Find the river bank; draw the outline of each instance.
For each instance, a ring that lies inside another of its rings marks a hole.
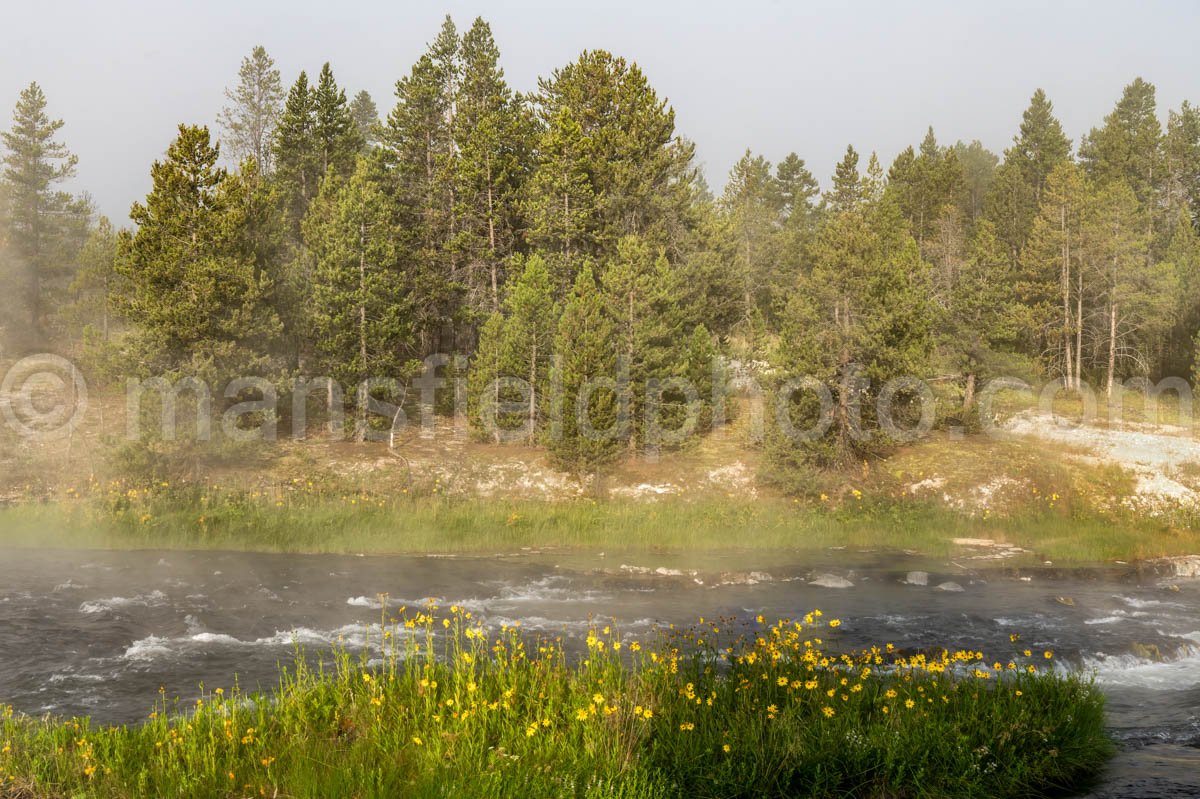
[[[850,494],[843,502],[770,499],[661,500],[651,503],[624,500],[514,501],[454,497],[331,493],[299,483],[272,490],[240,491],[206,485],[162,485],[135,489],[117,483],[96,494],[46,502],[26,502],[0,507],[0,546],[68,548],[218,550],[308,553],[506,554],[539,551],[591,554],[648,551],[686,558],[703,553],[745,554],[779,552],[913,552],[937,562],[956,560],[976,566],[983,564],[1081,566],[1126,564],[1200,553],[1200,532],[1169,519],[1135,513],[1070,514],[1045,506],[1007,515],[971,514],[910,498],[897,499]]]

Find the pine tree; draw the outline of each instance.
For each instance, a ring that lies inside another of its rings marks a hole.
[[[515,257],[511,266],[515,275],[507,290],[502,312],[490,314],[480,331],[479,344],[469,377],[472,422],[479,429],[484,430],[486,421],[497,426],[490,431],[498,444],[507,432],[523,431],[522,439],[531,444],[537,439],[549,407],[549,371],[558,315],[546,262],[538,253],[527,258]],[[523,414],[497,414],[498,405],[505,402],[525,403],[528,411]],[[501,386],[494,382],[503,378],[523,380],[527,394]]]
[[[876,456],[888,446],[892,437],[880,426],[874,410],[880,389],[893,377],[921,375],[926,371],[933,342],[931,331],[934,314],[928,303],[927,269],[896,205],[885,197],[884,201],[837,212],[823,224],[813,249],[813,267],[792,295],[781,319],[781,341],[775,364],[784,379],[813,377],[829,388],[833,403],[829,426],[797,441],[787,434],[787,424],[774,424],[767,448],[776,480],[793,489],[801,487],[808,468],[841,465]],[[812,391],[800,391],[787,400],[780,410],[789,414],[794,430],[809,430],[819,419],[819,409]],[[846,202],[849,192],[843,192],[838,204]]]
[[[965,203],[966,186],[961,167],[953,150],[945,150],[938,145],[933,129],[929,128],[917,154],[909,147],[897,158],[888,175],[888,189],[893,195],[901,211],[908,220],[911,232],[924,253],[926,239],[933,236],[939,220],[947,206],[962,207]]]
[[[451,245],[457,234],[454,186],[455,148],[453,134],[455,115],[454,103],[459,79],[459,38],[451,19],[446,17],[439,35],[406,76],[396,84],[396,103],[384,127],[383,144],[392,172],[391,196],[407,215],[406,226],[415,234],[418,246],[413,292],[415,321],[423,352],[441,350],[446,337],[452,338],[462,292],[457,257]]]
[[[1143,209],[1152,211],[1164,174],[1162,159],[1162,132],[1156,113],[1155,87],[1139,77],[1126,87],[1114,110],[1105,118],[1103,127],[1093,129],[1080,143],[1080,158],[1086,172],[1093,181],[1101,185],[1116,181],[1124,181],[1131,187]],[[1147,213],[1147,225],[1153,225],[1153,213]]]
[[[1042,89],[1038,89],[1032,97],[1012,146],[1004,153],[1004,161],[997,169],[984,205],[985,216],[995,224],[998,237],[1008,250],[1014,263],[1025,244],[1042,200],[1042,194],[1051,172],[1070,157],[1071,145],[1053,111],[1053,107]]]
[[[748,149],[731,171],[720,203],[732,235],[733,269],[742,284],[742,308],[740,324],[748,332],[754,319],[769,311],[773,300],[772,290],[780,255],[784,200],[780,183],[772,173],[770,163],[762,156],[755,157]]]
[[[1175,321],[1164,361],[1164,371],[1169,376],[1188,376],[1193,373],[1195,352],[1193,339],[1200,326],[1200,237],[1192,223],[1188,211],[1181,210],[1163,260],[1173,268],[1176,282],[1179,288],[1175,307]]]
[[[663,251],[654,252],[645,240],[635,236],[627,236],[619,242],[616,257],[605,267],[600,280],[606,315],[612,323],[614,338],[610,344],[623,361],[630,385],[628,408],[630,420],[628,442],[631,449],[659,443],[646,439],[647,388],[651,381],[663,381],[677,376],[685,357],[686,334],[683,328],[683,320],[675,302],[679,292],[676,276]]]
[[[361,157],[351,178],[342,185],[327,180],[305,225],[305,239],[315,258],[313,298],[315,338],[327,372],[343,385],[356,387],[355,439],[362,443],[369,435],[370,387],[367,380],[392,379],[408,374],[408,363],[416,352],[411,317],[410,290],[399,245],[403,238],[392,221],[378,166]]]
[[[508,333],[512,349],[519,359],[519,370],[513,373],[525,379],[530,387],[528,427],[532,444],[542,424],[548,403],[550,362],[556,333],[555,321],[560,313],[554,299],[551,280],[546,261],[536,253],[523,260],[514,258],[513,268],[517,276],[508,290],[504,305],[509,323]]]
[[[542,157],[532,182],[531,238],[540,247],[604,260],[615,255],[618,240],[627,235],[637,235],[675,255],[681,250],[693,227],[690,211],[696,177],[693,146],[676,135],[674,111],[657,95],[639,66],[604,51],[585,51],[577,60],[539,81],[538,112],[547,132],[538,149]],[[557,244],[540,241],[546,228],[554,229],[552,218],[561,212],[565,221],[557,227],[579,235],[559,235]],[[573,217],[572,201],[588,206],[580,226]]]
[[[8,241],[20,276],[19,287],[25,318],[26,336],[33,344],[44,338],[49,306],[47,292],[67,276],[64,267],[72,262],[80,244],[80,235],[90,210],[86,202],[76,199],[55,187],[75,175],[77,159],[55,136],[63,126],[63,121],[49,119],[45,94],[37,83],[31,83],[21,94],[14,111],[12,129],[0,133],[5,147],[3,179],[7,196]]]
[[[530,416],[522,414],[520,419],[514,420],[512,414],[501,412],[502,404],[510,393],[505,388],[507,378],[516,377],[520,370],[519,356],[513,352],[512,338],[509,334],[510,325],[503,314],[498,311],[489,315],[480,329],[478,344],[468,371],[468,413],[472,426],[478,434],[489,436],[494,443],[502,443],[508,434],[520,425],[528,424]]]
[[[831,190],[825,194],[825,203],[833,212],[841,212],[855,209],[863,199],[863,182],[858,167],[859,157],[853,146],[848,145],[845,155],[836,167]]]
[[[1133,190],[1121,180],[1103,185],[1090,201],[1084,224],[1083,238],[1084,260],[1099,297],[1095,340],[1105,376],[1105,393],[1111,400],[1117,370],[1145,374],[1149,369],[1151,352],[1160,345],[1162,335],[1172,326],[1179,285],[1173,264],[1156,262],[1147,257],[1149,240],[1142,212]]]
[[[780,208],[786,220],[797,225],[808,225],[815,210],[814,200],[820,195],[818,183],[801,158],[795,153],[790,153],[777,165],[775,177],[778,189]]]
[[[966,414],[972,410],[980,380],[1001,371],[1005,362],[1004,355],[1015,345],[1016,335],[1015,302],[1012,263],[991,222],[980,219],[970,239],[962,266],[948,290],[948,302],[939,331],[940,345],[951,367],[962,375],[962,410]]]
[[[316,196],[323,173],[316,141],[314,96],[309,86],[306,73],[302,71],[290,89],[277,127],[273,144],[273,159],[276,180],[280,191],[280,199],[295,239],[299,239],[299,229],[310,202]]]
[[[334,78],[329,62],[322,66],[317,85],[312,92],[313,130],[319,175],[322,180],[332,171],[341,178],[348,177],[355,168],[356,157],[363,147],[363,140],[348,103],[344,89],[339,88]]]
[[[359,139],[362,143],[362,151],[367,154],[378,145],[380,124],[378,108],[371,96],[365,89],[356,94],[350,104],[349,110],[358,132]]]
[[[220,122],[225,132],[224,138],[225,148],[236,165],[248,158],[254,158],[262,175],[271,174],[273,152],[272,141],[282,108],[284,96],[279,69],[275,68],[273,60],[262,46],[256,46],[242,62],[239,72],[239,83],[235,89],[226,89],[225,93],[230,105],[225,107],[220,116]]]
[[[558,464],[578,474],[594,474],[614,462],[625,448],[628,434],[628,416],[622,410],[621,398],[608,382],[617,380],[617,361],[612,345],[615,332],[604,311],[603,299],[589,264],[585,263],[579,272],[558,324],[554,349],[556,364],[552,372],[552,381],[556,395],[553,399],[547,441],[550,453]]]
[[[962,168],[965,190],[963,210],[967,220],[972,225],[983,215],[985,200],[993,181],[999,160],[995,154],[988,150],[976,139],[969,144],[959,141],[953,147],[954,154]]]
[[[255,261],[245,236],[247,184],[218,166],[220,154],[206,127],[182,125],[163,162],[155,162],[151,170],[152,188],[144,203],[135,204],[130,213],[137,232],[121,234],[117,271],[129,287],[119,303],[123,316],[137,327],[142,364],[218,382],[234,375],[274,373],[269,356],[279,332],[279,322],[271,308],[271,281]]]
[[[595,194],[589,174],[589,157],[583,131],[570,108],[563,107],[548,122],[538,144],[539,165],[528,182],[523,212],[529,221],[528,238],[531,244],[549,257],[557,295],[566,296],[574,281],[578,262],[591,250],[596,225]]]
[[[1163,146],[1167,196],[1165,205],[1167,212],[1174,216],[1167,221],[1174,222],[1178,219],[1177,209],[1184,208],[1193,224],[1200,225],[1200,109],[1184,101],[1179,110],[1169,112],[1167,132]]]
[[[518,244],[520,221],[517,198],[532,166],[533,127],[531,119],[506,83],[499,64],[499,53],[487,23],[478,18],[461,40],[461,83],[456,100],[454,139],[457,152],[454,180],[458,236],[452,244],[467,266],[467,303],[469,312],[478,316],[499,309],[504,265]]]
[[[1081,264],[1081,240],[1086,201],[1086,189],[1081,171],[1072,161],[1064,161],[1053,170],[1043,188],[1041,205],[1020,258],[1017,289],[1025,307],[1026,329],[1037,337],[1027,342],[1032,351],[1046,355],[1053,370],[1061,375],[1068,388],[1078,385],[1082,375],[1081,357],[1084,273]]]
[[[99,341],[106,344],[110,341],[112,329],[111,308],[117,293],[120,278],[117,272],[118,234],[107,217],[101,216],[79,255],[79,266],[70,288],[74,300],[65,312],[78,335],[87,336],[90,327]]]

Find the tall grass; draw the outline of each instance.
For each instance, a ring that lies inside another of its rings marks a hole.
[[[897,654],[886,642],[865,651],[838,652],[836,620],[824,621],[818,613],[773,624],[704,620],[689,630],[669,630],[653,641],[633,641],[607,629],[592,630],[583,652],[570,657],[559,640],[532,640],[513,628],[490,633],[459,607],[442,616],[430,606],[383,621],[375,660],[339,653],[327,667],[301,658],[270,696],[246,696],[236,688],[208,691],[188,709],[161,699],[142,725],[99,729],[84,721],[31,720],[3,709],[0,719],[0,795],[106,797],[563,797],[990,797],[994,799],[1048,795],[1087,787],[1111,752],[1103,730],[1103,699],[1089,681],[1048,668],[1049,653],[1014,650],[993,662],[972,651]]]
[[[1029,548],[1028,562],[1050,559],[1061,565],[1139,559],[1186,553],[1200,547],[1200,527],[1194,517],[1150,517],[1133,513],[1101,514],[1036,502],[1020,513],[974,516],[922,499],[851,495],[842,503],[802,503],[779,499],[689,501],[677,498],[649,502],[577,500],[550,502],[450,497],[435,493],[378,495],[362,491],[331,492],[307,484],[286,484],[270,490],[245,490],[201,484],[130,486],[118,483],[51,503],[30,503],[0,508],[0,546],[211,549],[322,553],[501,553],[540,548],[678,553],[781,550],[811,552],[833,548],[910,550],[935,558],[953,554],[953,538],[988,538]]]

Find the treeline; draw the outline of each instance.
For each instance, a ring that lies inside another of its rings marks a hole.
[[[365,438],[373,396],[399,397],[428,354],[448,353],[447,377],[466,362],[470,414],[478,429],[497,439],[546,442],[561,464],[588,471],[674,431],[678,442],[713,425],[712,386],[725,380],[715,356],[768,363],[793,428],[807,429],[820,411],[818,393],[783,384],[784,376],[811,375],[828,387],[834,420],[819,435],[770,441],[774,463],[786,467],[836,464],[871,456],[890,439],[870,436],[879,389],[895,376],[938,377],[961,419],[970,420],[980,382],[998,374],[1034,375],[1106,386],[1132,376],[1191,375],[1200,325],[1200,111],[1186,102],[1160,123],[1153,86],[1137,78],[1102,122],[1073,147],[1042,90],[1034,94],[1011,147],[998,157],[977,142],[940,145],[931,130],[887,167],[848,148],[825,191],[796,153],[774,165],[749,151],[734,165],[721,197],[713,196],[696,168],[693,146],[675,128],[674,112],[635,64],[603,51],[587,51],[522,95],[507,84],[489,26],[480,18],[463,34],[449,20],[397,88],[394,106],[384,119],[366,91],[349,96],[326,63],[312,81],[303,71],[287,89],[267,52],[258,47],[244,61],[216,136],[204,126],[181,125],[128,229],[93,219],[89,202],[59,190],[75,167],[36,83],[23,92],[4,142],[3,234],[6,349],[20,352],[55,344],[103,369],[218,381],[246,373],[270,378],[285,389],[303,376],[326,375],[351,388],[355,433]],[[618,437],[591,437],[579,427],[621,427]],[[592,387],[620,374],[629,392]]]

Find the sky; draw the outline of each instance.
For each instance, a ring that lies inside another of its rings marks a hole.
[[[572,60],[584,49],[606,49],[639,63],[658,92],[674,106],[678,131],[692,140],[711,187],[720,192],[729,169],[748,147],[774,161],[795,150],[825,186],[848,142],[865,155],[876,150],[885,165],[932,125],[941,143],[977,139],[998,154],[1009,145],[1033,90],[1044,87],[1072,140],[1101,122],[1132,78],[1140,75],[1157,86],[1160,117],[1186,99],[1200,103],[1200,2],[1173,2],[822,2],[609,0],[605,2],[471,2],[244,0],[194,2],[127,0],[16,2],[0,4],[0,108],[13,106],[21,89],[33,80],[43,85],[53,117],[66,120],[60,137],[80,158],[72,190],[91,192],[101,212],[124,223],[130,204],[146,195],[151,162],[162,156],[180,122],[214,124],[242,59],[256,44],[266,46],[289,85],[302,68],[313,74],[327,60],[349,95],[368,89],[384,115],[394,104],[393,88],[431,41],[448,12],[463,31],[477,15],[490,21],[509,82],[519,91],[536,89],[537,78]]]

